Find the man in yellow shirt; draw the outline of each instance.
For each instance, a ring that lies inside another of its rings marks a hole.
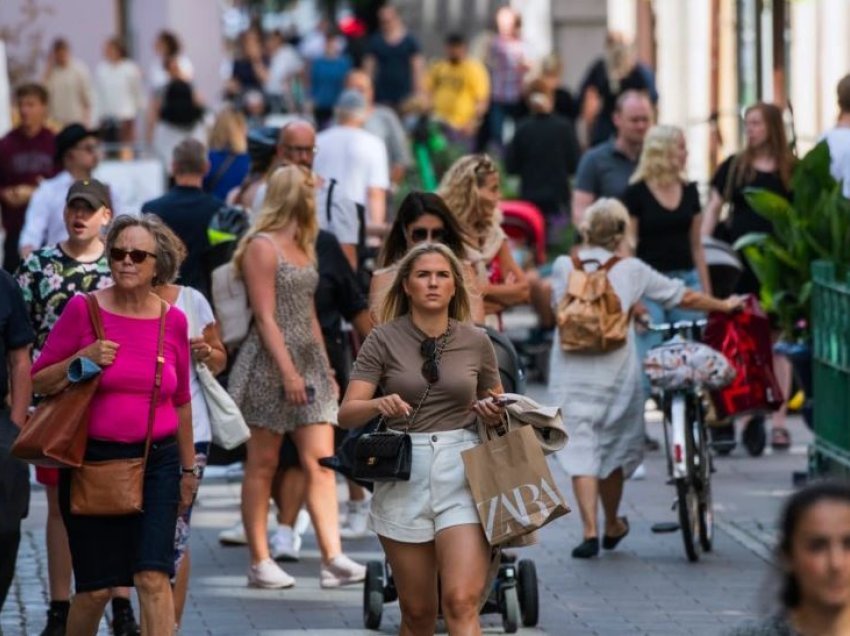
[[[490,92],[489,74],[483,64],[467,56],[467,44],[463,36],[458,34],[450,34],[445,41],[446,59],[435,62],[430,68],[426,76],[425,83],[434,116],[449,127],[451,131],[461,138],[472,139],[487,109]]]

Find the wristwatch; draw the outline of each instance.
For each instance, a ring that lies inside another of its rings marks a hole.
[[[181,468],[182,474],[190,474],[197,478],[201,478],[201,468],[198,464],[194,464],[191,468]]]

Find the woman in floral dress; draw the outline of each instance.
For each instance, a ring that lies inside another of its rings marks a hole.
[[[112,217],[111,204],[108,187],[94,179],[75,182],[68,191],[64,216],[69,239],[33,252],[19,265],[16,276],[28,308],[31,324],[36,332],[33,359],[37,359],[41,349],[67,303],[75,294],[98,290],[113,284],[102,236]],[[36,468],[37,481],[45,486],[48,502],[46,537],[50,594],[51,601],[45,633],[63,633],[70,601],[72,569],[67,536],[58,505],[58,470]],[[129,589],[119,588],[113,591],[113,624],[116,635],[137,634],[138,630],[129,601]]]

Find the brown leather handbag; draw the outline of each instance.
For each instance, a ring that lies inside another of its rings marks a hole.
[[[89,409],[89,405],[100,383],[100,375],[86,381],[71,384],[61,392],[44,398],[22,429],[11,450],[12,456],[38,466],[57,468],[82,466],[86,447]],[[93,294],[86,294],[88,311],[97,339],[105,339],[97,301]]]
[[[72,514],[92,516],[115,516],[137,514],[143,512],[143,494],[145,467],[152,442],[153,427],[160,390],[164,360],[165,317],[168,305],[163,300],[161,308],[155,374],[147,425],[144,456],[137,458],[95,461],[87,461],[72,471],[70,508]]]

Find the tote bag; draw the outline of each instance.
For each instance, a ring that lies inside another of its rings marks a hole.
[[[482,444],[461,453],[467,479],[486,536],[490,544],[495,546],[518,539],[540,528],[570,511],[556,485],[532,426],[521,426],[502,435],[487,439]]]
[[[210,370],[205,364],[199,362],[194,364],[197,376],[207,407],[210,422],[212,441],[217,445],[226,450],[230,450],[246,442],[250,437],[250,431],[243,417],[239,408],[233,399],[216,379]],[[198,322],[197,312],[192,294],[197,293],[189,288],[184,288],[187,293],[187,315],[189,322],[189,331],[191,335],[203,333],[203,327]]]

